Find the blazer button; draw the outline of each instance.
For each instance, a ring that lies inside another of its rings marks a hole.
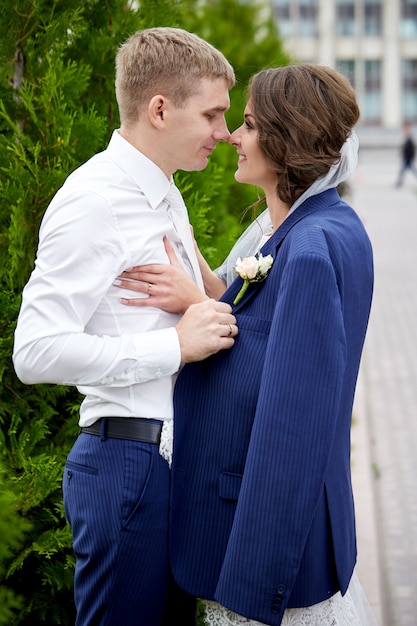
[[[272,605],[272,613],[276,614],[280,612],[284,595],[286,589],[285,585],[282,584],[276,587],[276,593],[273,598]]]
[[[273,602],[272,607],[272,613],[274,614],[278,614],[280,611],[281,606],[281,602],[279,601],[275,602]]]

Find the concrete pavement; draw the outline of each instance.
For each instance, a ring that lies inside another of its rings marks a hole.
[[[400,166],[399,146],[401,142],[401,133],[385,135],[377,131],[359,132],[361,143],[359,165],[353,180],[350,201],[363,221],[373,244],[375,268],[375,287],[373,303],[360,371],[355,402],[352,432],[352,468],[357,516],[358,550],[358,574],[380,626],[417,626],[417,343],[417,178],[407,171],[402,188],[394,187]]]

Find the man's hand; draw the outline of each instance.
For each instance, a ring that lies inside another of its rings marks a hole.
[[[179,337],[181,352],[181,361],[185,363],[203,360],[209,356],[223,349],[230,349],[234,344],[234,338],[237,334],[236,318],[231,313],[231,308],[229,304],[210,299],[200,303],[191,305],[177,324],[176,329]]]

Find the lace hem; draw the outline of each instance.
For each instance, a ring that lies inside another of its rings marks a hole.
[[[281,626],[377,626],[377,623],[356,574],[354,574],[346,594],[342,598],[340,591],[329,599],[315,605],[303,608],[292,608],[285,610]],[[260,622],[243,617],[233,612],[214,601],[202,600],[205,607],[205,623],[210,626],[267,626]]]
[[[169,419],[164,421],[162,426],[161,437],[159,448],[159,452],[162,457],[166,460],[170,468],[172,463],[173,439],[173,419]]]

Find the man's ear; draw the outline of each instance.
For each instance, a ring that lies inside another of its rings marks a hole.
[[[148,109],[149,118],[150,122],[155,128],[159,129],[164,126],[164,120],[166,105],[166,98],[161,95],[154,95],[149,102]]]

